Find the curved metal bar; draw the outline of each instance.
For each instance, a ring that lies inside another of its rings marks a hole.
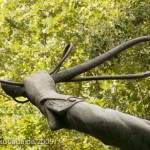
[[[119,75],[113,75],[115,76],[110,75],[96,76],[90,76],[78,78],[74,78],[68,81],[64,81],[67,82],[74,82],[85,81],[100,80],[116,80],[129,79],[127,80],[132,79],[138,79],[148,77],[150,76],[150,71],[147,72],[139,74],[133,74]]]
[[[79,75],[99,65],[110,59],[115,56],[119,53],[127,49],[128,48],[133,46],[139,43],[143,42],[150,41],[150,36],[145,36],[137,38],[128,41],[122,44],[107,52],[102,55],[92,59],[79,65],[77,65],[61,72],[56,74],[52,74],[52,78],[54,79],[55,83],[63,82],[67,82],[78,75]],[[9,81],[0,80],[1,83],[11,84],[12,85],[23,86],[23,83],[21,83]],[[62,60],[62,62],[61,65],[63,62]],[[54,71],[55,72],[57,69]],[[63,58],[65,58],[64,56]]]
[[[16,82],[4,80],[0,80],[0,83],[5,83],[6,84],[19,86],[24,86],[23,83]]]
[[[62,64],[68,56],[69,55],[71,51],[73,46],[71,42],[70,44],[67,45],[64,51],[61,59],[54,69],[49,73],[50,75],[55,74],[58,72]]]
[[[143,42],[150,41],[150,36],[145,36],[137,38],[136,38],[128,41],[122,44],[107,52],[102,55],[90,60],[79,65],[73,67],[61,72],[54,75],[52,75],[53,79],[54,79],[55,83],[64,82],[66,82],[77,76],[101,64],[115,56],[119,53],[127,49],[128,48],[133,46],[139,43]]]

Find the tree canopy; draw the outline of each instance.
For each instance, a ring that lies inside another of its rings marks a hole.
[[[120,44],[126,41],[137,37],[150,35],[150,0],[126,0],[122,1],[118,0],[113,1],[109,0],[98,1],[94,0],[54,0],[50,1],[46,0],[0,0],[0,69],[0,78],[20,82],[31,73],[35,73],[39,70],[46,70],[50,72],[55,66],[62,56],[63,50],[68,43],[73,43],[73,50],[60,69],[62,71],[68,68],[84,62],[106,52]],[[95,150],[99,149],[106,150],[116,150],[116,148],[107,146],[103,144],[99,141],[85,134],[75,131],[71,131],[63,129],[56,132],[50,132],[46,118],[42,116],[39,110],[29,103],[21,104],[15,102],[0,89],[0,133],[1,139],[10,141],[10,144],[6,143],[1,144],[1,149],[31,149],[35,150],[42,149],[50,149],[75,150],[86,149]],[[144,79],[124,80],[109,80],[63,83],[56,84],[60,93],[84,97],[88,102],[96,104],[106,108],[111,108],[143,118],[150,119],[150,78],[142,78]],[[127,74],[136,74],[150,70],[150,42],[145,42],[132,47],[116,56],[103,64],[85,73],[81,76],[112,75]],[[14,140],[20,142],[26,142],[31,141],[25,144],[12,144]]]

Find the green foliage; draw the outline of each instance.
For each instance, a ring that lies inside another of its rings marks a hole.
[[[74,49],[71,55],[66,61],[61,69],[62,70],[88,60],[101,54],[111,49],[129,39],[145,35],[150,35],[150,4],[149,0],[129,0],[119,1],[105,0],[101,1],[87,0],[77,1],[79,0],[32,0],[28,1],[22,0],[0,0],[0,68],[0,78],[16,81],[22,81],[24,77],[39,70],[45,70],[50,71],[56,64],[59,60],[65,46],[70,42],[74,44]],[[51,132],[48,126],[47,121],[35,107],[30,104],[18,104],[4,94],[0,88],[0,122],[1,120],[0,128],[2,132],[1,137],[6,140],[10,139],[23,141],[36,140],[47,142],[42,144],[5,144],[1,145],[1,149],[24,149],[31,150],[47,149],[78,150],[82,149],[95,150],[99,149],[106,150],[114,150],[115,148],[106,146],[97,140],[87,135],[74,131],[62,130],[55,132]],[[150,79],[114,81],[96,81],[77,83],[62,83],[58,85],[59,92],[66,94],[70,94],[83,97],[91,103],[95,103],[103,107],[107,107],[115,109],[138,116],[143,118],[150,119],[150,106],[149,102],[150,98]],[[82,75],[101,75],[108,74],[112,75],[117,74],[138,73],[150,70],[150,43],[144,43],[133,47],[126,51],[118,55],[114,58],[100,66]]]

